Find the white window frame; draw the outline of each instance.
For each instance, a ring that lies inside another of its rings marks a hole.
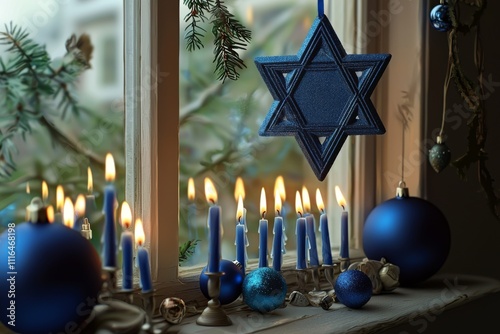
[[[135,215],[143,218],[146,231],[146,245],[150,247],[152,275],[159,297],[174,284],[178,293],[188,291],[201,296],[197,281],[199,270],[183,274],[180,281],[178,266],[179,188],[179,95],[179,38],[180,34],[179,13],[180,1],[140,0],[126,0],[124,4],[125,22],[124,26],[125,32],[126,166],[126,200],[133,205]],[[350,203],[356,203],[350,205],[351,247],[361,252],[362,223],[370,211],[381,198],[377,190],[381,177],[380,162],[376,158],[380,153],[380,139],[363,136],[352,136],[346,143],[331,171],[328,181],[329,216],[332,222],[339,221],[340,209],[336,202],[333,189],[336,184],[349,191],[344,194]],[[348,53],[373,53],[379,50],[366,49],[360,39],[359,32],[364,30],[369,11],[377,8],[378,4],[365,0],[331,0],[326,2],[326,9],[335,6],[335,10],[326,11],[341,40],[356,40],[359,48],[351,49],[345,44]],[[334,248],[338,247],[339,229],[334,222],[330,231]],[[375,93],[372,97],[379,111],[385,107]],[[160,21],[157,17],[157,13],[163,13]],[[345,15],[347,10],[353,16]]]

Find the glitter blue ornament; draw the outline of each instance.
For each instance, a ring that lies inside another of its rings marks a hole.
[[[221,278],[221,283],[219,300],[222,305],[229,304],[236,300],[241,294],[244,275],[240,264],[235,261],[234,262],[224,259],[220,263],[220,271],[225,273]],[[206,298],[210,299],[208,291],[208,277],[205,273],[208,267],[204,267],[199,278],[200,289]]]
[[[284,303],[287,291],[287,284],[281,273],[269,267],[262,267],[256,269],[248,274],[243,281],[243,300],[251,309],[263,313],[269,312],[278,308]]]
[[[363,248],[366,256],[370,259],[378,259],[385,258],[388,262],[400,267],[399,281],[402,286],[414,286],[428,279],[440,269],[448,257],[451,241],[450,229],[445,216],[434,204],[421,198],[409,196],[407,187],[399,187],[397,196],[380,204],[372,210],[366,219],[363,231]]]
[[[60,224],[24,222],[6,230],[0,237],[0,296],[0,307],[3,311],[0,317],[0,321],[8,328],[18,333],[29,334],[79,332],[78,327],[88,318],[97,302],[98,294],[102,286],[100,257],[91,243],[78,232]],[[15,327],[8,323],[12,321],[5,310],[10,307],[13,300],[15,304]],[[9,250],[15,252],[15,261],[8,263]],[[15,296],[8,297],[11,289],[15,290]],[[11,244],[15,242],[14,246],[11,250],[7,245]],[[4,284],[14,277],[10,284]]]
[[[430,15],[430,21],[433,27],[437,30],[441,32],[445,32],[449,31],[452,27],[451,20],[449,16],[449,8],[447,4],[438,4],[431,10]]]
[[[339,302],[352,309],[358,309],[365,305],[372,297],[372,283],[369,277],[361,271],[357,270],[348,270],[343,272],[338,276],[334,286],[335,293],[339,301]]]
[[[255,63],[272,96],[274,101],[259,131],[260,136],[294,136],[319,181],[324,180],[344,143],[348,135],[368,135],[385,133],[385,129],[371,101],[370,96],[392,57],[388,54],[347,54],[326,16],[319,9],[320,15],[316,18],[302,47],[296,56],[256,57]]]

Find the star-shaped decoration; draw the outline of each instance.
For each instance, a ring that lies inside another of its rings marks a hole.
[[[294,136],[320,182],[326,177],[348,135],[368,135],[385,133],[385,129],[370,98],[373,91],[389,62],[392,55],[386,54],[347,54],[326,16],[326,14],[316,18],[302,47],[296,56],[256,57],[255,63],[274,99],[272,106],[259,131],[260,136]]]

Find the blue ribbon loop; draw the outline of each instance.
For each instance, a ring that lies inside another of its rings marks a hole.
[[[324,17],[324,0],[318,0],[318,17],[320,17],[320,19],[323,15]]]

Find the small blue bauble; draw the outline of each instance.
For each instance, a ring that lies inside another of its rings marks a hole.
[[[0,237],[0,294],[1,322],[8,328],[17,333],[29,334],[77,332],[85,319],[89,317],[95,304],[102,285],[101,270],[101,261],[97,252],[90,242],[78,232],[61,224],[39,223],[21,223],[5,231]],[[16,259],[9,266],[8,258],[14,254]],[[16,307],[14,311],[6,311],[12,304]],[[15,248],[9,248],[13,243]],[[15,314],[14,318],[8,317]]]
[[[280,273],[272,268],[268,267],[261,267],[249,273],[245,278],[243,284],[243,300],[251,309],[262,313],[269,312],[283,305],[286,297],[287,287],[286,281]]]
[[[449,15],[449,9],[448,5],[444,4],[438,4],[431,10],[430,15],[430,21],[433,27],[437,30],[442,32],[446,32],[451,29],[452,25]]]
[[[433,204],[421,198],[406,196],[399,196],[381,203],[371,211],[366,220],[363,232],[363,246],[366,256],[370,259],[379,260],[383,257],[389,262],[400,267],[400,282],[402,286],[408,286],[415,285],[429,278],[441,268],[447,258],[449,252],[451,239],[449,225],[443,213]]]
[[[225,273],[221,278],[221,284],[219,300],[223,305],[232,303],[234,301],[241,295],[244,276],[243,272],[240,266],[233,262],[228,260],[220,260],[220,271]],[[200,275],[199,281],[201,290],[204,295],[207,299],[211,299],[208,293],[208,277],[205,273],[208,267],[204,267]]]
[[[361,271],[357,270],[348,270],[341,273],[336,280],[334,287],[335,293],[339,301],[339,302],[352,309],[358,309],[365,305],[371,298],[372,294],[372,283],[369,277]]]

